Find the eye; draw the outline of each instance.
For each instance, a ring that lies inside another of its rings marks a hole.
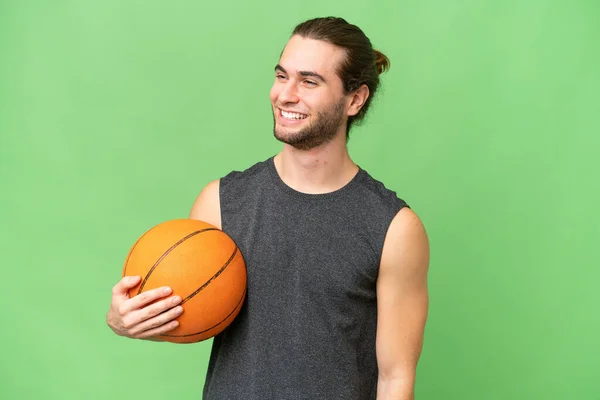
[[[286,76],[282,74],[276,74],[276,79],[281,80],[287,79],[286,78]]]
[[[313,81],[309,80],[305,80],[304,82],[309,86],[313,87],[317,85],[317,83]]]

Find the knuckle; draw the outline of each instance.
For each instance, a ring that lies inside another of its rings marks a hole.
[[[149,307],[144,310],[144,317],[145,319],[149,319],[156,315],[156,312],[154,307]]]
[[[156,328],[161,326],[162,325],[162,321],[159,320],[159,319],[155,319],[157,320],[152,321],[151,326],[150,324],[151,328]]]
[[[159,302],[161,303],[157,303],[157,308],[159,308],[160,312],[164,312],[168,310],[173,307],[173,305],[170,300],[163,300]]]
[[[159,300],[152,304],[153,308],[157,309],[158,310],[163,311],[168,307],[166,307],[168,303],[167,300],[163,299],[161,300]]]
[[[167,300],[165,300],[161,302],[159,306],[159,312],[162,312],[160,313],[167,311],[174,306]]]
[[[121,304],[118,308],[118,312],[121,317],[122,317],[126,316],[128,312],[127,308],[125,304]]]
[[[160,314],[161,314],[162,311],[160,309],[157,305],[152,305],[150,306],[149,306],[144,309],[144,316],[146,320],[148,320]]]
[[[150,290],[149,292],[145,292],[141,294],[141,300],[145,303],[152,301],[154,297],[152,292]]]
[[[133,321],[129,318],[124,318],[122,321],[122,326],[127,329],[129,330],[134,326]]]
[[[130,337],[135,338],[138,334],[139,336],[140,330],[138,329],[133,328],[134,329],[128,329],[127,332],[127,336]]]
[[[151,332],[150,330],[139,330],[141,331],[137,332],[136,331],[135,338],[139,339],[143,339],[149,337]]]
[[[123,283],[124,285],[124,278],[123,278],[112,287],[112,294],[114,295],[118,295],[123,294],[123,293],[125,290]]]
[[[116,322],[114,317],[109,314],[108,314],[106,318],[106,323],[110,328],[114,330],[118,328],[118,324]]]

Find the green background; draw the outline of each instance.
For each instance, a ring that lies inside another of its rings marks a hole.
[[[202,186],[234,169],[241,170],[278,152],[281,145],[273,138],[268,93],[273,80],[273,69],[294,25],[314,16],[336,15],[360,26],[393,63],[366,123],[353,131],[349,145],[354,160],[406,200],[423,219],[431,240],[432,254],[430,274],[431,306],[416,388],[416,399],[600,399],[599,231],[600,169],[600,3],[596,1],[474,1],[443,0],[368,2],[364,0],[283,2],[203,1],[0,1],[0,243],[2,254],[0,399],[200,399],[211,342],[185,346],[131,340],[115,336],[105,323],[111,288],[118,280],[126,253],[139,235],[158,222],[186,216]]]

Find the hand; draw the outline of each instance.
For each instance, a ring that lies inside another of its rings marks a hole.
[[[179,305],[182,300],[180,296],[174,296],[158,301],[156,301],[171,294],[172,290],[168,286],[149,290],[129,299],[128,290],[136,286],[142,277],[136,276],[125,276],[113,287],[111,305],[107,315],[107,323],[117,335],[133,338],[142,339],[157,340],[156,336],[170,331],[178,327],[178,321],[173,320],[183,313],[183,308]]]

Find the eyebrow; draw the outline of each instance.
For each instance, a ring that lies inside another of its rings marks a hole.
[[[323,83],[327,83],[326,79],[321,75],[313,71],[298,71],[298,75],[305,77],[313,77],[323,82]],[[280,71],[286,74],[288,74],[287,72],[281,65],[277,64],[275,67],[275,71]]]

